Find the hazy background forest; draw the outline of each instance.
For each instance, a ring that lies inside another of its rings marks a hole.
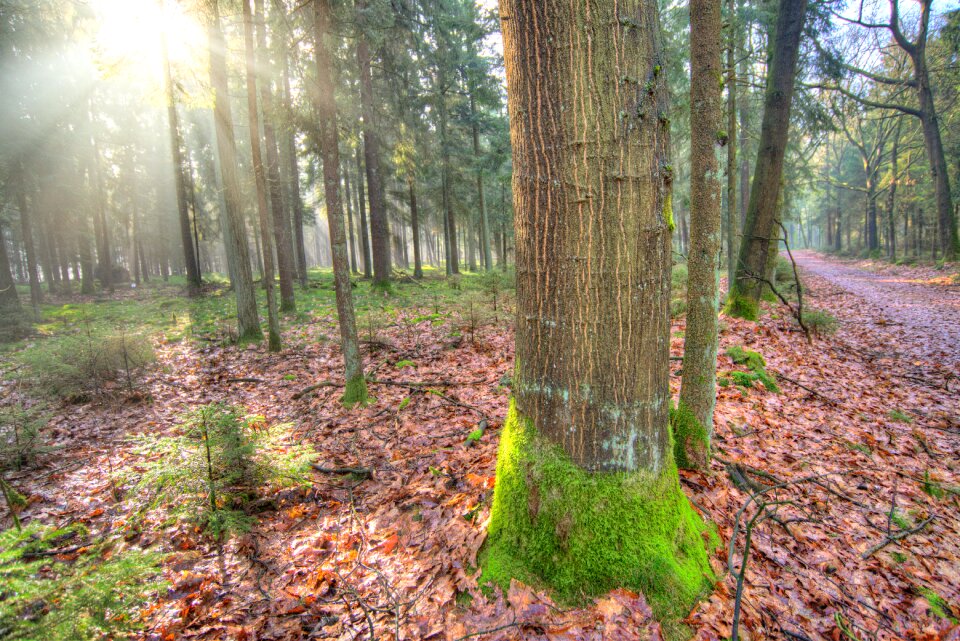
[[[596,47],[505,33],[524,13],[563,16],[561,5],[489,0],[0,0],[0,527],[0,639],[637,638],[947,639],[960,630],[960,473],[959,460],[960,287],[960,7],[954,2],[882,0],[630,0],[609,30],[655,43],[647,77],[620,74],[569,86],[569,96],[597,98],[607,85],[638,92],[636,107],[610,117],[629,131],[659,128],[647,162],[662,186],[651,191],[669,238],[670,264],[642,273],[664,291],[662,387],[669,393],[660,432],[684,530],[708,551],[694,579],[670,556],[668,577],[589,586],[491,564],[490,541],[513,517],[494,504],[494,486],[515,439],[514,399],[524,394],[521,367],[553,352],[525,334],[541,295],[586,300],[589,294],[542,277],[552,267],[530,260],[563,221],[537,217],[528,174],[513,175],[519,153],[568,156],[548,142],[523,137],[547,117],[522,100],[542,94],[549,46],[588,68]],[[658,359],[615,353],[617,373]],[[581,554],[566,538],[573,526],[558,518],[563,559]],[[690,12],[712,29],[717,41],[697,41]],[[593,369],[553,354],[573,378]],[[599,183],[612,190],[636,177],[607,173]],[[793,12],[795,71],[784,51]],[[541,186],[579,184],[553,173]],[[609,11],[609,2],[576,2],[572,6]],[[522,504],[537,513],[542,498],[533,492]],[[506,93],[520,78],[527,98]]]

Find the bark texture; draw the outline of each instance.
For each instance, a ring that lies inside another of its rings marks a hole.
[[[263,338],[257,311],[246,234],[246,228],[242,212],[242,199],[237,170],[237,155],[229,96],[225,55],[226,49],[220,22],[217,0],[213,0],[211,7],[213,13],[208,28],[210,63],[210,79],[214,92],[214,109],[215,131],[224,199],[225,244],[229,244],[228,259],[233,258],[233,266],[230,270],[237,303],[239,335],[240,340],[259,340]]]
[[[331,74],[332,58],[326,43],[326,36],[330,30],[330,13],[329,0],[314,0],[315,23],[314,38],[317,73],[317,86],[314,98],[320,130],[324,187],[334,275],[338,316],[345,367],[345,390],[343,401],[348,404],[361,403],[367,401],[367,392],[358,340],[352,294],[343,208],[339,190],[340,176],[339,147],[333,78]]]
[[[782,0],[779,8],[773,49],[770,60],[758,152],[736,272],[736,281],[730,292],[727,310],[731,315],[752,319],[757,317],[763,284],[761,280],[766,272],[770,245],[774,229],[789,127],[800,41],[806,14],[807,0]]]
[[[691,24],[691,110],[690,247],[688,257],[687,320],[685,335],[683,372],[679,403],[681,411],[688,410],[702,429],[679,429],[685,422],[674,422],[674,435],[678,466],[705,469],[709,460],[709,435],[712,430],[716,391],[716,363],[718,340],[718,273],[721,248],[721,182],[716,147],[727,138],[722,132],[721,10],[719,0],[690,0]]]
[[[506,586],[512,577],[540,579],[562,598],[577,599],[624,584],[644,591],[659,616],[681,617],[708,582],[709,568],[700,534],[704,528],[680,490],[668,430],[669,391],[668,382],[670,228],[667,214],[671,176],[668,160],[667,86],[661,72],[658,12],[655,0],[591,1],[567,3],[500,0],[511,129],[516,220],[517,292],[515,399],[501,437],[494,499],[483,576]]]
[[[244,34],[249,131],[250,135],[252,164],[254,170],[258,217],[263,248],[262,252],[263,268],[262,274],[268,309],[268,343],[270,351],[280,351],[282,346],[274,280],[275,279],[274,248],[271,236],[271,220],[269,206],[267,200],[267,184],[262,157],[259,130],[256,67],[254,51],[254,22],[251,12],[249,0],[242,0],[242,9],[244,24]]]

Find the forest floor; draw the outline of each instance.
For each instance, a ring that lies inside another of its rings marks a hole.
[[[284,352],[227,344],[230,298],[217,293],[188,312],[172,298],[156,308],[154,332],[158,363],[139,381],[135,395],[118,389],[82,403],[57,405],[44,435],[51,449],[34,465],[5,478],[30,499],[20,518],[54,524],[84,523],[91,538],[105,537],[124,547],[164,551],[163,586],[142,613],[145,640],[414,639],[649,639],[662,635],[642,597],[621,589],[582,609],[557,605],[534,587],[514,583],[506,593],[484,591],[476,567],[490,509],[499,429],[507,411],[513,355],[510,296],[501,297],[496,313],[483,293],[402,284],[393,296],[361,300],[360,324],[374,401],[366,407],[343,409],[335,385],[304,391],[319,382],[338,382],[341,370],[328,276],[318,287],[298,294],[299,314],[285,319]],[[712,551],[716,588],[686,619],[698,639],[730,638],[736,602],[741,605],[740,638],[836,639],[960,639],[960,324],[957,285],[931,268],[882,267],[800,252],[805,307],[825,310],[837,318],[837,331],[807,340],[784,306],[768,304],[758,324],[723,317],[714,459],[709,473],[682,473],[685,490],[700,512],[717,525],[724,545]],[[306,487],[272,493],[250,532],[232,537],[221,549],[191,523],[170,519],[165,505],[146,511],[134,488],[146,463],[131,436],[175,434],[183,410],[218,399],[242,405],[269,424],[290,423],[298,441],[313,444],[324,467],[367,467],[371,477],[315,473]],[[735,345],[759,351],[780,387],[774,392],[742,375],[725,350]],[[672,355],[682,355],[683,319],[673,321]],[[751,533],[741,596],[736,596],[748,528]],[[142,305],[155,292],[131,294],[127,305]],[[7,402],[23,390],[9,381],[3,389]],[[674,361],[671,383],[678,392],[680,362]],[[485,421],[481,438],[467,438]]]

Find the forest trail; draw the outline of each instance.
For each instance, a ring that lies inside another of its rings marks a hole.
[[[945,272],[939,272],[930,268],[895,266],[879,261],[847,261],[835,259],[813,251],[801,250],[793,253],[797,263],[804,271],[822,278],[832,285],[866,303],[874,313],[865,316],[886,351],[896,345],[896,352],[890,355],[926,361],[928,365],[945,366],[957,373],[960,369],[960,283],[953,282]]]

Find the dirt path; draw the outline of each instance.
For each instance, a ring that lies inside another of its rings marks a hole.
[[[861,268],[861,264],[836,260],[811,251],[796,251],[795,258],[804,271],[824,279],[832,285],[855,297],[870,308],[871,327],[877,338],[876,351],[922,361],[928,366],[945,367],[956,373],[960,371],[960,286],[945,284],[946,278],[932,278],[928,269],[887,266],[876,271]],[[856,315],[862,318],[864,309],[856,309]]]

